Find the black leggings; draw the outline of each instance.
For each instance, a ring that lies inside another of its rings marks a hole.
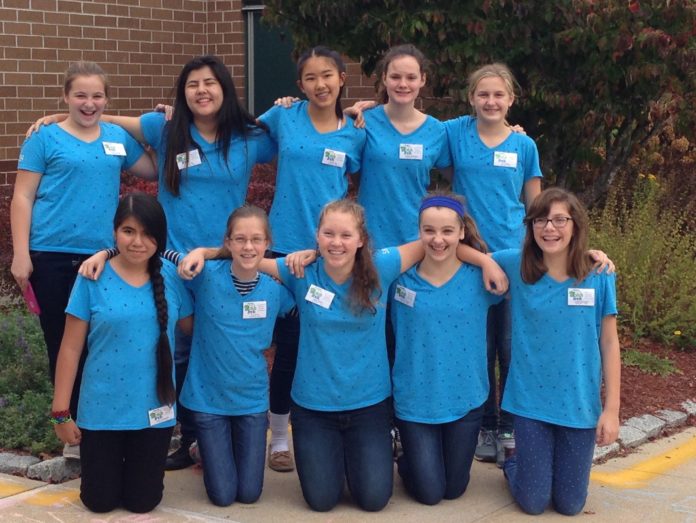
[[[92,430],[82,429],[81,451],[81,488],[80,497],[85,506],[91,511],[100,513],[109,512],[120,507],[132,512],[143,513],[153,510],[161,501],[164,487],[163,481],[168,450],[173,427],[166,428],[149,428],[138,430]]]

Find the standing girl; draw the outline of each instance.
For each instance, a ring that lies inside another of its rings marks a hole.
[[[320,46],[306,51],[298,60],[298,86],[308,99],[294,105],[290,108],[273,107],[258,119],[269,128],[270,135],[277,142],[279,155],[275,194],[270,213],[270,223],[275,237],[274,258],[314,245],[318,217],[325,203],[347,196],[348,174],[360,170],[360,154],[365,141],[365,131],[354,128],[352,120],[344,118],[341,107],[341,96],[346,75],[344,62],[337,52]],[[272,371],[270,389],[270,423],[272,433],[269,452],[269,467],[279,471],[291,471],[294,467],[288,444],[288,423],[290,407],[290,390],[296,365],[299,330],[298,318],[279,319],[275,334],[276,353]]]
[[[166,240],[166,221],[162,208],[153,197],[133,193],[123,198],[114,216],[114,236],[120,253],[107,264],[103,275],[97,282],[78,277],[68,303],[65,332],[58,357],[55,391],[51,415],[58,437],[66,443],[81,444],[81,498],[86,507],[95,512],[108,512],[120,506],[134,512],[147,512],[155,508],[162,498],[165,460],[174,423],[173,403],[175,399],[172,371],[171,345],[176,321],[189,332],[192,324],[190,301],[173,267],[160,259]],[[83,378],[83,392],[79,404],[79,426],[72,420],[68,407],[86,337],[89,347]]]
[[[525,220],[526,234],[522,251],[511,250],[495,253],[494,257],[510,277],[513,342],[512,360],[508,382],[503,400],[503,407],[514,415],[516,455],[505,461],[504,470],[513,496],[524,512],[540,515],[551,502],[558,512],[568,515],[579,514],[585,503],[595,443],[607,446],[617,438],[619,426],[620,380],[620,352],[616,324],[615,276],[591,272],[592,262],[586,252],[589,225],[586,212],[575,196],[561,189],[554,188],[543,191],[530,206]],[[605,399],[603,409],[600,396],[602,377],[605,385]]]
[[[378,69],[381,84],[378,96],[379,103],[384,104],[364,113],[365,127],[367,139],[364,149],[358,196],[358,200],[365,209],[367,226],[376,248],[398,245],[415,240],[418,235],[418,207],[430,184],[430,170],[449,166],[450,159],[445,128],[440,121],[414,108],[421,88],[425,85],[427,62],[423,54],[413,45],[406,44],[391,48],[383,58]]]
[[[454,499],[462,495],[468,484],[485,402],[488,395],[488,382],[486,356],[486,318],[490,305],[500,302],[501,298],[486,291],[481,282],[481,268],[462,263],[457,257],[456,249],[460,242],[484,253],[486,248],[472,219],[465,213],[463,199],[455,194],[431,194],[422,201],[419,217],[420,240],[425,251],[424,260],[400,276],[392,287],[389,298],[396,341],[396,356],[392,372],[395,416],[403,451],[397,462],[399,473],[409,494],[421,503],[433,505],[444,499]]]
[[[483,239],[492,251],[520,247],[524,232],[523,222],[525,206],[529,206],[541,189],[541,174],[538,152],[534,141],[525,135],[513,132],[506,123],[506,116],[515,99],[514,90],[515,80],[506,65],[495,63],[478,68],[469,78],[469,101],[474,111],[474,117],[462,116],[445,123],[454,170],[453,191],[464,196],[471,214],[478,225]],[[497,461],[500,466],[504,457],[503,446],[513,444],[512,417],[502,409],[498,412],[498,397],[502,397],[510,361],[510,300],[505,300],[492,308],[488,317],[488,370],[491,387],[485,407],[481,434],[476,458],[486,461]],[[500,366],[500,396],[496,396],[496,358]]]
[[[105,72],[94,62],[77,62],[70,65],[65,74],[63,90],[69,113],[63,122],[30,136],[22,146],[11,208],[11,223],[13,243],[12,274],[23,292],[29,284],[33,287],[41,310],[40,319],[48,354],[50,377],[54,382],[57,356],[65,325],[65,308],[81,261],[95,251],[112,245],[111,220],[117,207],[121,171],[125,170],[144,178],[155,178],[154,166],[139,144],[120,127],[99,122],[107,103],[109,87]],[[72,415],[76,417],[81,373],[78,369],[69,407]],[[79,449],[66,447],[66,457],[79,457]]]
[[[295,305],[292,297],[286,289],[270,277],[258,274],[258,268],[271,241],[270,230],[266,213],[257,207],[245,205],[234,211],[228,219],[224,245],[216,257],[227,258],[208,262],[202,273],[190,283],[195,299],[196,323],[188,371],[181,395],[181,402],[192,412],[202,461],[205,486],[209,499],[216,505],[227,506],[235,502],[254,503],[262,493],[265,462],[268,401],[268,372],[263,352],[270,344],[276,317],[289,311]]]

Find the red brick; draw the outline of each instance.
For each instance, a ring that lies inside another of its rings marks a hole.
[[[129,9],[127,6],[114,4],[107,4],[107,14],[113,16],[125,17],[129,16]]]
[[[115,29],[107,28],[107,39],[121,41],[129,41],[129,29],[119,29],[113,28]]]
[[[32,0],[31,5],[32,9],[44,11],[56,11],[57,7],[56,0]]]
[[[50,24],[61,25],[65,25],[69,24],[69,14],[65,13],[55,13],[51,12],[45,14],[45,22]]]
[[[82,2],[66,0],[58,0],[57,6],[57,10],[61,12],[65,12],[80,13],[82,12]]]
[[[27,35],[31,34],[31,24],[27,23],[19,22],[4,22],[3,24],[4,32],[10,34],[23,35]]]
[[[17,87],[14,86],[0,85],[0,98],[18,97],[17,96]]]
[[[121,40],[117,42],[118,50],[125,52],[141,52],[141,42],[133,41],[130,40],[126,41]]]
[[[67,37],[82,37],[82,26],[62,25],[58,25],[58,36]]]
[[[68,39],[59,37],[44,37],[44,43],[46,47],[57,49],[65,49],[68,44]]]
[[[120,63],[127,63],[130,59],[128,52],[114,51],[107,54],[107,59],[109,62]]]
[[[6,59],[20,59],[18,60],[30,59],[31,55],[31,49],[27,46],[28,47],[21,46],[23,47],[5,48],[5,55]]]
[[[71,49],[75,49],[90,50],[94,48],[93,40],[89,39],[81,38],[69,38],[69,46]]]
[[[136,18],[126,17],[117,17],[117,25],[119,28],[140,29],[140,20]]]
[[[146,19],[142,19],[139,27],[145,30],[156,31],[163,31],[163,22],[159,20]],[[174,28],[170,27],[168,22],[166,29],[167,31],[172,32],[177,32]]]
[[[149,53],[159,53],[164,52],[170,54],[173,52],[166,49],[165,50],[165,46],[172,44],[162,44],[158,42],[141,42],[139,51]]]
[[[174,11],[173,14],[173,18],[180,21],[189,22],[193,21],[194,17],[192,12],[188,11]],[[154,12],[158,10],[153,10],[153,16],[156,16],[156,13]]]
[[[31,85],[31,74],[27,73],[4,73],[4,84],[7,85],[16,85],[14,86]]]
[[[140,5],[145,7],[154,8],[162,8],[163,6],[163,1],[161,0],[140,0]]]
[[[18,71],[23,72],[45,72],[45,62],[36,60],[23,60],[18,62]]]
[[[89,2],[83,2],[83,6],[82,8],[84,13],[95,14],[104,14],[108,11],[105,3],[99,2],[95,2],[91,1]]]
[[[77,61],[82,59],[82,52],[78,50],[72,49],[58,49],[58,56],[59,60],[64,60],[62,61],[70,62]],[[67,44],[63,47],[68,47]]]
[[[152,10],[147,7],[134,7],[129,7],[129,16],[135,18],[143,20],[152,18]]]
[[[95,17],[91,15],[77,14],[70,14],[70,24],[73,25],[85,26],[87,27],[94,26],[94,21]]]
[[[96,39],[106,39],[106,29],[99,27],[83,27],[83,37],[87,38]]]
[[[42,110],[47,111],[51,111],[55,112],[61,109],[60,105],[58,100],[54,99],[34,98],[32,101],[32,109]]]
[[[57,36],[57,26],[54,24],[33,24],[32,28],[35,35],[41,35],[43,36],[38,38],[41,38],[47,36]]]
[[[62,77],[62,75],[53,74],[45,73],[33,73],[31,76],[32,80],[32,84],[37,85],[60,85]]]
[[[98,27],[116,27],[117,25],[118,18],[114,16],[103,16],[97,15],[93,18],[95,18],[94,25]]]
[[[105,40],[95,40],[94,45],[96,49],[107,51],[116,50],[118,42],[115,40],[111,40],[107,39]]]
[[[152,8],[152,18],[166,21],[175,19],[175,12],[169,9],[160,9]],[[193,20],[193,15],[191,12],[190,17],[184,20]]]
[[[9,8],[24,9],[30,9],[30,0],[4,0],[3,5]]]

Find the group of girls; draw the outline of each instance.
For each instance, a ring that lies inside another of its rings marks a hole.
[[[69,326],[62,347],[52,417],[65,443],[87,442],[90,431],[156,433],[158,450],[173,422],[171,389],[160,381],[167,370],[163,337],[174,346],[173,320],[190,316],[192,299],[197,320],[192,344],[183,342],[188,326],[183,321],[177,341],[177,374],[179,400],[191,413],[182,423],[184,446],[179,463],[189,464],[188,444],[197,436],[209,499],[219,505],[255,501],[261,495],[266,440],[267,376],[261,351],[268,345],[275,320],[297,305],[288,327],[276,329],[277,354],[270,382],[271,438],[269,453],[277,470],[292,470],[287,440],[288,411],[292,410],[294,451],[304,499],[314,510],[329,510],[340,501],[345,480],[356,503],[365,510],[381,510],[392,494],[391,396],[404,450],[397,467],[410,494],[425,504],[458,497],[466,490],[490,382],[486,360],[486,317],[489,305],[512,302],[514,345],[521,331],[529,346],[513,347],[513,391],[505,394],[504,407],[516,416],[517,454],[504,463],[514,497],[527,512],[543,510],[551,499],[563,513],[581,510],[586,494],[596,424],[598,444],[613,442],[618,428],[618,360],[611,276],[591,274],[582,207],[563,190],[538,208],[529,206],[540,189],[538,159],[533,140],[510,132],[504,118],[514,99],[511,76],[498,66],[483,68],[473,78],[469,98],[476,114],[442,124],[414,108],[426,78],[424,57],[410,45],[390,50],[381,75],[386,104],[365,114],[366,130],[359,130],[339,110],[346,69],[338,53],[320,47],[303,54],[298,63],[298,83],[308,102],[271,109],[256,122],[240,107],[227,69],[213,56],[191,60],[179,76],[172,122],[157,114],[112,120],[155,149],[160,182],[159,199],[169,219],[167,246],[184,254],[197,245],[225,244],[211,256],[224,258],[203,267],[203,251],[193,251],[178,267],[185,279],[200,273],[183,292],[164,261],[161,278],[154,272],[165,245],[151,220],[132,210],[132,224],[118,215],[113,224],[117,250],[98,282],[100,270],[86,264],[67,309]],[[111,417],[80,404],[77,429],[66,401],[78,373],[76,361],[88,330],[86,380],[92,385],[104,354],[135,351],[144,353],[141,387],[150,387],[145,422],[119,423],[120,413]],[[95,501],[83,476],[82,499],[91,510],[109,510],[119,505],[135,511],[151,510],[161,500],[165,453],[149,449],[148,471],[136,469],[132,460],[141,458],[124,443],[102,439],[100,452],[109,454],[112,494],[104,505]],[[13,205],[14,273],[21,286],[32,271],[23,250],[36,250],[28,226],[38,219],[38,200],[50,170],[21,163],[15,199],[29,200]],[[142,319],[159,326],[159,336],[131,348],[120,345],[119,330],[99,328],[99,316],[110,326],[132,312],[114,310],[102,288],[104,277],[127,297],[151,285],[156,299]],[[251,166],[271,158],[278,148],[278,180],[269,225],[261,210],[245,206],[234,212],[223,231],[226,214],[244,202]],[[554,369],[538,351],[548,351],[548,324],[575,314],[580,343],[556,355]],[[558,387],[572,375],[588,396],[576,399],[571,391],[556,394],[567,415],[554,417],[561,408],[545,409],[546,392],[523,385],[559,371]],[[454,187],[467,196],[469,210],[480,223],[481,235],[458,196],[443,194],[424,198],[431,168],[454,166]],[[33,135],[22,148],[75,118],[87,130],[101,125],[94,105],[71,105],[67,83],[68,119]],[[485,248],[519,247],[523,235],[521,193],[528,207],[525,251],[496,255],[513,283],[510,298],[500,301],[507,282]],[[388,301],[396,335],[396,354],[391,377],[384,332]],[[545,308],[536,324],[527,321],[529,289],[537,289]],[[346,199],[348,173],[361,172],[360,200],[366,208]],[[599,418],[600,360],[607,386],[607,402]],[[128,208],[161,208],[148,197],[129,198]],[[92,451],[83,455],[83,468],[105,466]],[[318,245],[318,260],[301,270],[314,254],[284,255]],[[534,276],[517,281],[519,267],[535,266]],[[582,432],[567,450],[554,442]],[[546,299],[554,283],[557,298],[550,313]],[[105,141],[102,148],[120,153],[124,146]],[[134,472],[145,478],[147,489],[131,481]],[[492,199],[504,206],[485,215]],[[113,243],[102,238],[89,252]],[[258,272],[278,277],[288,290]],[[73,181],[77,192],[94,191]],[[268,249],[279,259],[263,259]],[[55,208],[58,223],[67,218]],[[138,234],[131,244],[123,237]],[[589,402],[583,417],[576,413]]]

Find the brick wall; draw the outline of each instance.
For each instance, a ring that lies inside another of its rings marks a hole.
[[[134,115],[151,109],[158,101],[170,101],[171,90],[182,65],[195,55],[209,53],[218,55],[231,70],[240,95],[244,97],[245,56],[244,23],[241,0],[116,0],[94,1],[62,0],[3,0],[0,7],[0,186],[13,183],[19,149],[28,125],[43,115],[65,110],[61,89],[62,76],[69,63],[80,59],[96,61],[106,70],[111,82],[111,98],[108,110],[113,113]],[[349,79],[345,95],[348,102],[373,96],[372,82],[361,75],[358,64],[348,64]]]

